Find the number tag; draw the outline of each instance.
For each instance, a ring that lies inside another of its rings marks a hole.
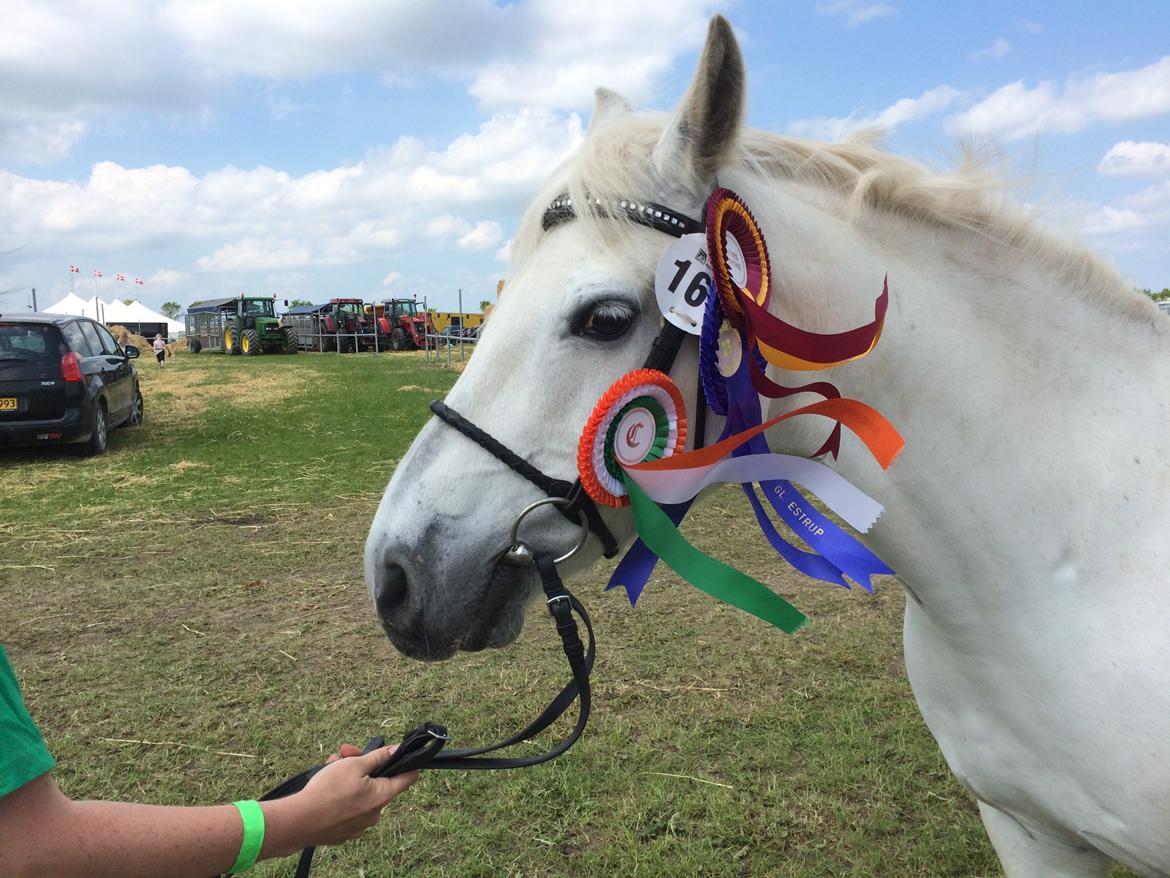
[[[671,244],[662,256],[657,268],[655,279],[655,291],[657,303],[665,319],[686,332],[696,335],[700,333],[706,300],[710,293],[711,279],[708,263],[706,236],[702,233],[694,233],[683,236]]]

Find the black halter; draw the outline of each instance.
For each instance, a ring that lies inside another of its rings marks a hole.
[[[429,721],[407,732],[393,756],[370,776],[388,777],[420,769],[490,770],[527,767],[546,762],[566,752],[580,736],[588,721],[591,705],[590,675],[595,659],[594,632],[584,607],[562,584],[552,555],[542,551],[533,556],[572,678],[534,721],[504,741],[484,747],[441,752],[449,738],[444,726]],[[601,540],[607,558],[618,554],[618,544],[578,479],[572,482],[549,476],[439,400],[430,402],[432,412],[551,497],[568,500],[568,504],[555,504],[575,524],[583,514],[590,530]],[[609,205],[596,200],[590,208],[605,216],[623,213],[634,221],[676,237],[703,230],[703,224],[656,204],[622,200]],[[492,757],[487,755],[530,739],[550,726],[579,698],[580,704],[576,725],[562,741],[544,753],[527,757]],[[665,321],[643,366],[669,373],[687,333]],[[261,797],[262,802],[282,798],[302,790],[311,778],[325,767],[324,763],[293,776]],[[561,195],[545,212],[542,226],[547,230],[575,217],[571,199]],[[698,382],[695,448],[703,445],[706,405],[701,382]],[[296,869],[296,878],[308,878],[315,848],[304,849]],[[582,643],[573,613],[580,617],[588,633],[588,647]],[[384,746],[383,737],[370,739],[365,752]]]

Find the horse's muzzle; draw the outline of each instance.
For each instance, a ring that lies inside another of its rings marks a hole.
[[[388,554],[372,571],[371,594],[384,631],[398,650],[411,658],[434,661],[450,658],[457,650],[472,651],[505,646],[517,638],[522,627],[524,611],[532,580],[531,568],[518,568],[499,563],[477,572],[487,580],[454,581],[450,571],[446,571],[446,582],[437,581],[444,573],[413,572]]]

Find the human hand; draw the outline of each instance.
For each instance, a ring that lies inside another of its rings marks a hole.
[[[339,759],[363,755],[363,750],[355,745],[346,743],[339,746],[339,752],[330,755],[325,762],[332,763]]]
[[[419,772],[415,772],[388,778],[369,777],[370,773],[386,762],[397,747],[381,747],[363,756],[359,748],[344,743],[339,753],[330,757],[326,766],[311,779],[304,789],[291,798],[304,807],[305,831],[310,839],[306,844],[316,845],[335,844],[360,836],[365,830],[378,822],[383,808],[398,795],[418,780]]]

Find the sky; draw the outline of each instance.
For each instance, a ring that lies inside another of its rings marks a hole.
[[[454,310],[462,288],[465,311],[494,296],[522,210],[547,174],[582,140],[599,84],[620,91],[640,110],[671,110],[689,83],[711,14],[724,13],[735,29],[746,59],[749,126],[833,141],[862,126],[883,125],[888,149],[942,171],[953,165],[963,143],[998,153],[1020,186],[1018,197],[1118,267],[1137,287],[1170,287],[1170,9],[1165,0],[953,3],[850,0],[512,0],[332,0],[328,3],[299,0],[0,0],[0,310],[28,308],[32,287],[42,307],[69,293],[140,299],[152,307],[240,293],[317,301],[340,295],[376,299],[416,295],[440,310]]]

